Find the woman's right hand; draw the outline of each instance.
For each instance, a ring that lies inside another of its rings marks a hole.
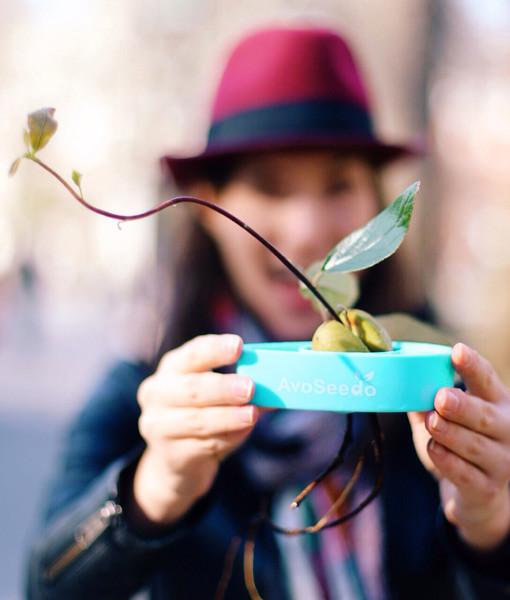
[[[258,408],[248,404],[253,394],[253,382],[243,375],[212,373],[212,369],[235,363],[241,354],[242,340],[237,334],[199,336],[164,355],[155,373],[142,382],[138,392],[138,399],[141,409],[139,430],[147,445],[135,471],[131,493],[130,515],[140,527],[146,529],[170,524],[185,514],[197,500],[210,489],[217,473],[220,462],[248,437],[258,418]]]

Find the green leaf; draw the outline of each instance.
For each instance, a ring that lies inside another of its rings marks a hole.
[[[335,311],[352,306],[358,298],[359,294],[359,288],[358,279],[350,273],[333,273],[321,271],[322,261],[316,261],[304,272],[308,278],[325,298]],[[322,310],[323,306],[305,285],[300,282],[300,291],[303,296],[311,301],[317,310]]]
[[[9,177],[11,177],[15,175],[21,162],[22,158],[23,157],[18,157],[11,165],[8,172]]]
[[[82,174],[75,170],[73,170],[72,173],[72,180],[79,189],[81,186],[81,182]]]
[[[408,229],[414,205],[414,199],[419,188],[419,181],[411,185],[387,207],[363,227],[354,231],[338,243],[328,255],[322,266],[322,270],[328,272],[347,272],[361,270],[377,264],[395,252],[400,245]]]
[[[23,131],[23,141],[27,151],[30,151],[30,137],[29,133],[25,128]]]
[[[28,129],[30,146],[33,152],[36,152],[46,145],[54,134],[57,129],[57,121],[53,117],[55,110],[54,108],[44,108],[28,114]]]

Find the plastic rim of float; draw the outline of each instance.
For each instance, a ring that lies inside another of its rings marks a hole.
[[[334,352],[312,351],[310,341],[301,342],[246,343],[237,365],[237,372],[253,379],[256,386],[252,403],[260,406],[291,409],[318,410],[341,412],[392,412],[423,411],[432,409],[435,394],[441,387],[452,386],[454,378],[450,346],[418,342],[393,342],[393,350],[385,352]]]

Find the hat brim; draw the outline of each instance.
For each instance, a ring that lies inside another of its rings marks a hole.
[[[171,176],[179,186],[189,184],[206,177],[215,164],[234,158],[280,150],[329,149],[336,150],[340,153],[361,155],[376,167],[381,167],[399,159],[422,156],[425,152],[423,144],[406,145],[382,143],[372,138],[343,138],[323,136],[315,136],[308,138],[291,138],[265,139],[258,142],[252,140],[245,144],[233,144],[209,147],[197,155],[182,157],[168,154],[161,157],[161,164],[166,174]]]

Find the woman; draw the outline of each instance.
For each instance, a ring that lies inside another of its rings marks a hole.
[[[45,529],[33,546],[28,577],[29,598],[128,598],[145,585],[153,598],[247,598],[240,555],[234,559],[231,540],[245,534],[263,499],[274,519],[284,519],[286,498],[320,471],[333,455],[345,426],[342,415],[277,411],[267,414],[249,403],[254,391],[253,381],[228,371],[238,358],[244,341],[309,338],[320,319],[299,294],[294,280],[265,249],[215,212],[198,209],[182,243],[175,270],[176,300],[155,366],[120,364],[106,378],[79,417],[70,434],[61,471],[51,492]],[[348,526],[330,530],[321,537],[285,539],[264,527],[258,532],[254,567],[255,581],[263,598],[426,598],[505,597],[510,581],[507,565],[510,549],[510,395],[485,359],[461,343],[454,348],[452,359],[468,390],[440,389],[432,413],[409,415],[412,433],[399,415],[387,423],[385,445],[386,479],[381,496]],[[310,28],[263,30],[245,38],[231,54],[216,96],[207,147],[200,155],[188,158],[165,157],[165,162],[184,191],[211,200],[245,220],[298,265],[306,266],[323,255],[343,236],[366,222],[381,209],[376,177],[380,166],[410,150],[382,143],[373,133],[369,106],[359,71],[344,40],[331,31]],[[370,310],[395,310],[403,297],[402,275],[389,260],[363,276],[361,306]],[[318,505],[341,483],[342,474],[316,493]],[[363,415],[356,418],[358,451],[366,436]]]

